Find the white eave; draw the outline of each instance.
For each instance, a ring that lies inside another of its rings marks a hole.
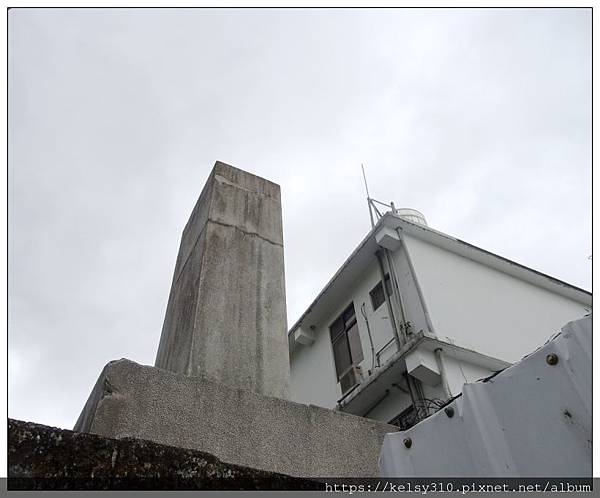
[[[345,293],[373,261],[373,257],[378,249],[374,234],[382,227],[398,229],[407,234],[476,262],[576,301],[588,306],[592,305],[592,294],[587,291],[535,270],[423,225],[413,223],[401,218],[394,213],[388,212],[381,218],[325,286],[309,307],[291,328],[288,333],[290,351],[296,347],[294,332],[303,324],[307,330],[312,325],[318,325],[322,319],[328,318],[332,308],[339,305],[338,299],[341,294]]]

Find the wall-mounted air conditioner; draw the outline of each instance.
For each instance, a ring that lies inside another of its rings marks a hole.
[[[362,368],[359,366],[351,366],[340,378],[340,383],[342,394],[343,395],[350,391],[353,387],[362,382],[363,378]]]

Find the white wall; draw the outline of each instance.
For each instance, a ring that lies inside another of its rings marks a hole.
[[[290,382],[291,400],[301,403],[317,405],[326,408],[334,408],[340,396],[333,359],[329,335],[321,330],[315,330],[315,342],[309,346],[299,345],[292,354],[290,358]]]
[[[428,309],[433,330],[431,330],[414,281],[407,258],[402,249],[395,251],[393,257],[408,319],[413,325],[413,331],[425,330],[481,353],[513,363],[540,346],[564,324],[586,314],[584,305],[409,236],[405,235],[405,240],[416,275]],[[360,364],[366,376],[372,364],[371,350],[365,321],[359,309],[365,303],[375,351],[379,350],[394,337],[386,303],[373,311],[369,293],[381,279],[378,264],[374,254],[372,264],[344,293],[336,297],[336,305],[314,330],[315,342],[309,346],[298,345],[291,356],[291,393],[293,401],[333,408],[342,395],[336,376],[329,327],[350,303],[354,302],[364,358]],[[453,395],[460,393],[465,382],[474,382],[491,374],[491,370],[454,358],[444,353],[444,362],[449,386]],[[388,422],[410,404],[410,397],[395,388],[391,388],[389,396],[370,412],[367,417]],[[435,386],[423,386],[425,397],[430,398],[444,398],[442,384]],[[397,350],[393,342],[381,356],[382,363]]]
[[[480,366],[453,358],[447,355],[444,355],[442,360],[446,371],[447,379],[452,396],[455,396],[461,393],[463,385],[466,383],[473,383],[488,377],[493,373],[492,370],[484,368]]]
[[[412,404],[412,401],[409,394],[402,392],[397,387],[390,386],[390,393],[385,399],[367,414],[367,418],[378,420],[384,422],[389,422]]]
[[[435,333],[441,337],[445,336],[477,351],[510,362],[517,361],[543,344],[551,336],[558,332],[563,325],[572,320],[580,318],[587,313],[583,304],[541,288],[405,234],[405,242],[428,309]]]
[[[418,332],[422,330],[426,332],[432,332],[427,321],[424,308],[421,301],[407,256],[403,247],[401,247],[393,252],[392,259],[396,271],[407,319],[411,324],[411,331]]]
[[[309,346],[299,345],[290,357],[291,371],[291,400],[303,403],[310,403],[328,408],[334,407],[342,395],[336,376],[333,354],[329,332],[329,327],[352,301],[354,302],[364,359],[360,364],[366,377],[372,365],[372,357],[369,337],[365,320],[361,312],[361,306],[364,301],[375,352],[380,350],[394,336],[385,302],[374,312],[369,293],[381,279],[378,265],[374,256],[373,262],[360,278],[348,288],[348,292],[337,299],[338,304],[322,322],[315,325],[315,342]],[[384,360],[395,352],[395,344],[391,344],[380,357]]]

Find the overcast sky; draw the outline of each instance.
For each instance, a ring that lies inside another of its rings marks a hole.
[[[432,227],[588,290],[591,285],[591,60],[591,10],[14,10],[9,12],[9,416],[66,428],[72,427],[105,363],[124,356],[144,365],[154,363],[182,229],[216,159],[278,182],[282,189],[288,320],[290,327],[370,229],[360,164],[365,164],[372,197],[421,210]]]

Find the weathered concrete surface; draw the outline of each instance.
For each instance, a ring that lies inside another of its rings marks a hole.
[[[131,437],[150,440],[158,443],[208,452],[225,462],[301,477],[373,477],[377,475],[379,454],[385,433],[397,431],[396,427],[375,421],[318,407],[265,396],[246,390],[232,388],[204,377],[189,377],[148,366],[142,366],[125,359],[109,363],[102,372],[73,430],[118,438]]]
[[[217,161],[183,232],[155,365],[160,368],[190,376],[204,376],[236,388],[242,388],[270,396],[289,398],[289,367],[285,299],[283,245],[280,192],[279,185]]]
[[[65,490],[82,489],[217,489],[282,489],[309,490],[322,489],[322,485],[314,481],[224,463],[207,453],[157,444],[152,442],[136,439],[113,439],[90,434],[83,434],[32,423],[8,419],[8,489],[61,489]]]

